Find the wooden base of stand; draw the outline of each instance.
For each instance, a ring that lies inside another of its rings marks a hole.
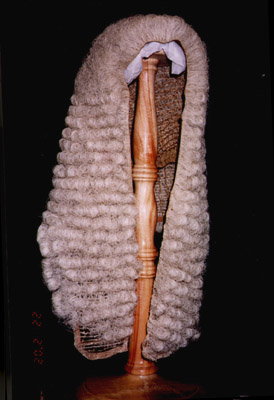
[[[105,377],[92,377],[87,379],[78,390],[77,396],[77,400],[115,400],[113,399],[120,400],[157,400],[188,399],[198,397],[204,392],[199,385],[193,384],[184,384],[180,382],[164,378],[155,374],[144,376],[138,376],[130,374],[124,374],[124,375]]]

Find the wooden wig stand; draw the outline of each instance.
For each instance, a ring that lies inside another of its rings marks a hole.
[[[142,262],[143,266],[137,284],[138,304],[136,308],[133,333],[130,339],[128,361],[125,367],[127,374],[109,377],[96,377],[88,378],[78,392],[77,400],[106,399],[116,399],[131,400],[184,399],[194,397],[200,390],[198,385],[188,385],[166,379],[156,375],[157,368],[156,364],[143,358],[141,351],[141,346],[146,336],[146,326],[148,320],[153,283],[156,273],[155,260],[157,256],[157,251],[154,244],[154,236],[157,219],[157,211],[154,193],[154,185],[157,179],[156,159],[157,155],[157,132],[156,113],[154,99],[154,81],[158,66],[168,64],[163,50],[143,60],[143,70],[139,76],[139,86],[133,136],[133,154],[134,158],[133,179],[135,186],[135,194],[138,211],[138,215],[136,231],[136,237],[139,247],[138,257]]]
[[[135,375],[147,375],[155,373],[157,369],[155,364],[142,358],[141,350],[141,346],[146,336],[146,326],[148,321],[153,282],[156,275],[156,269],[155,260],[157,256],[157,252],[154,242],[154,236],[157,219],[157,208],[154,193],[154,185],[157,179],[157,169],[156,165],[157,149],[157,129],[156,114],[154,100],[154,80],[157,69],[159,58],[155,55],[143,61],[143,70],[139,76],[139,86],[133,136],[133,147],[134,165],[132,174],[135,185],[135,195],[138,212],[138,216],[136,230],[136,237],[139,247],[138,257],[142,262],[143,266],[137,284],[138,304],[135,313],[135,320],[133,332],[130,340],[129,351],[129,358],[126,367],[126,371]]]

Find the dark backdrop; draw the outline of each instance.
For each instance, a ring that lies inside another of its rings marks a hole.
[[[51,186],[52,169],[56,162],[58,144],[72,93],[75,76],[95,37],[111,23],[129,15],[149,13],[179,15],[194,28],[207,45],[210,71],[210,91],[206,132],[211,237],[201,316],[202,335],[199,341],[160,362],[161,371],[187,382],[204,384],[207,396],[273,395],[273,311],[272,220],[272,143],[269,52],[269,15],[266,1],[226,1],[212,2],[191,0],[158,5],[119,4],[100,1],[54,2],[22,1],[16,4],[7,1],[9,7],[1,12],[2,41],[1,45],[4,125],[2,209],[5,299],[8,305],[5,324],[9,334],[6,338],[7,367],[11,364],[14,398],[38,399],[41,389],[46,399],[71,398],[74,389],[85,377],[99,371],[112,373],[122,367],[127,357],[122,354],[109,360],[92,362],[85,359],[74,349],[72,334],[60,325],[51,311],[50,294],[42,282],[40,264],[41,258],[36,241],[36,234]]]

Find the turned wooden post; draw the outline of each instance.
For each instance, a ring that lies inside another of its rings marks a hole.
[[[135,320],[133,333],[130,339],[129,350],[129,356],[125,371],[135,375],[147,375],[155,373],[157,368],[154,362],[143,359],[141,352],[141,346],[146,336],[146,326],[148,320],[153,283],[156,273],[155,260],[157,256],[157,252],[154,242],[154,236],[157,219],[157,208],[154,193],[154,185],[157,179],[157,169],[156,165],[157,149],[157,132],[156,115],[154,99],[154,81],[159,59],[156,55],[143,60],[143,70],[139,76],[139,85],[133,135],[133,155],[134,159],[133,174],[133,180],[135,184],[135,194],[138,211],[138,215],[136,231],[136,237],[139,247],[138,257],[142,262],[143,266],[137,284],[138,304],[135,313]]]

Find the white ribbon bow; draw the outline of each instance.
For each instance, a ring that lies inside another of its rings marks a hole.
[[[159,51],[164,50],[165,53],[168,59],[172,61],[171,69],[171,73],[177,75],[181,73],[185,70],[186,66],[186,59],[183,49],[174,41],[168,43],[150,42],[145,45],[140,52],[135,58],[128,66],[124,72],[125,79],[128,85],[142,72],[142,59],[147,58],[152,54]]]

